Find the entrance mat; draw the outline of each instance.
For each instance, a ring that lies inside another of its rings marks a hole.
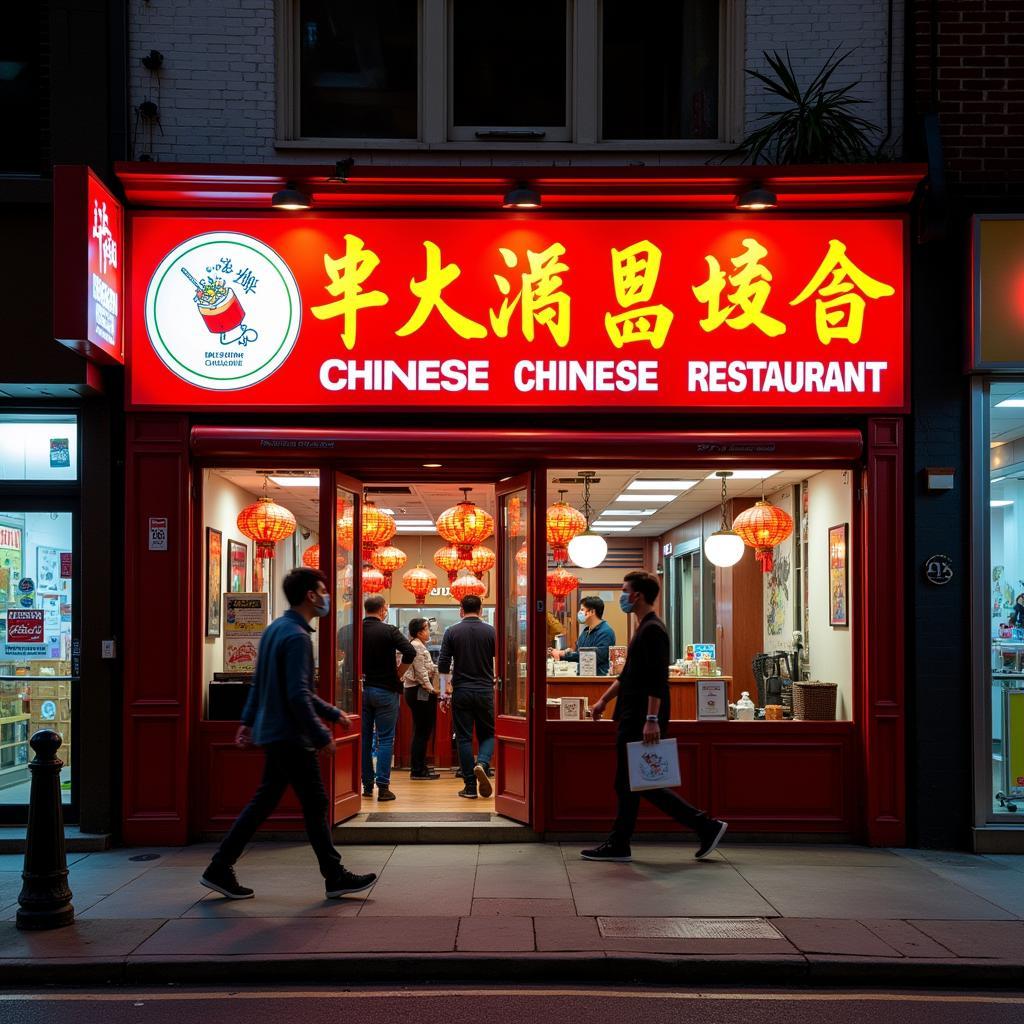
[[[394,813],[376,812],[369,812],[365,821],[373,823],[414,823],[450,822],[457,823],[480,822],[490,822],[491,814],[487,812],[398,812]]]

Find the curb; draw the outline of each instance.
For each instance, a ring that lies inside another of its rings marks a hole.
[[[867,985],[938,989],[1024,989],[1024,965],[990,961],[809,960],[801,956],[780,958],[710,957],[586,953],[473,955],[445,954],[402,956],[396,952],[385,959],[357,954],[274,957],[210,957],[202,961],[186,957],[131,957],[110,961],[79,959],[7,960],[0,962],[0,989],[112,986],[147,986],[231,984],[282,985],[301,984],[394,985],[396,966],[401,968],[401,986],[438,983],[576,983],[609,986],[643,983],[677,987],[717,985],[774,988],[863,987]]]

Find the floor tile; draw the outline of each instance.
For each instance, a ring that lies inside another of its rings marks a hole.
[[[42,959],[76,957],[119,957],[128,955],[158,930],[164,923],[162,919],[137,919],[129,921],[85,920],[77,919],[71,926],[44,932],[19,932],[12,922],[0,922],[0,958],[21,958]]]
[[[896,950],[863,924],[854,920],[835,920],[788,918],[778,919],[773,923],[779,930],[796,948],[805,953],[830,954],[865,957],[892,957],[900,955]]]
[[[472,906],[472,916],[553,917],[575,917],[576,913],[575,905],[571,899],[521,898],[491,899],[474,898]]]
[[[957,957],[1002,959],[1020,962],[1024,943],[1024,921],[987,921],[913,920],[912,925],[954,953]]]
[[[1020,918],[1024,918],[1024,874],[998,864],[992,864],[979,858],[979,863],[968,866],[940,863],[929,863],[928,868],[934,874],[980,897]]]
[[[933,959],[952,958],[954,954],[939,943],[925,934],[908,922],[897,920],[865,920],[861,923],[904,957]]]
[[[499,917],[468,917],[461,920],[458,933],[457,950],[461,952],[526,952],[535,950],[533,922],[532,918]]]

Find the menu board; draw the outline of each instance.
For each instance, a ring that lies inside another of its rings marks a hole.
[[[223,594],[224,623],[223,632],[223,669],[225,673],[254,673],[260,640],[268,624],[269,595],[265,593],[228,593]]]

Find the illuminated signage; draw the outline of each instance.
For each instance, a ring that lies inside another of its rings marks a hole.
[[[906,400],[903,218],[696,217],[684,219],[557,218],[240,217],[173,218],[137,213],[132,228],[129,402],[136,408],[450,408],[450,402],[481,409],[646,407],[666,409],[904,409]]]
[[[975,216],[973,226],[973,340],[970,364],[972,369],[1020,371],[1024,367],[1024,218],[994,215]]]

